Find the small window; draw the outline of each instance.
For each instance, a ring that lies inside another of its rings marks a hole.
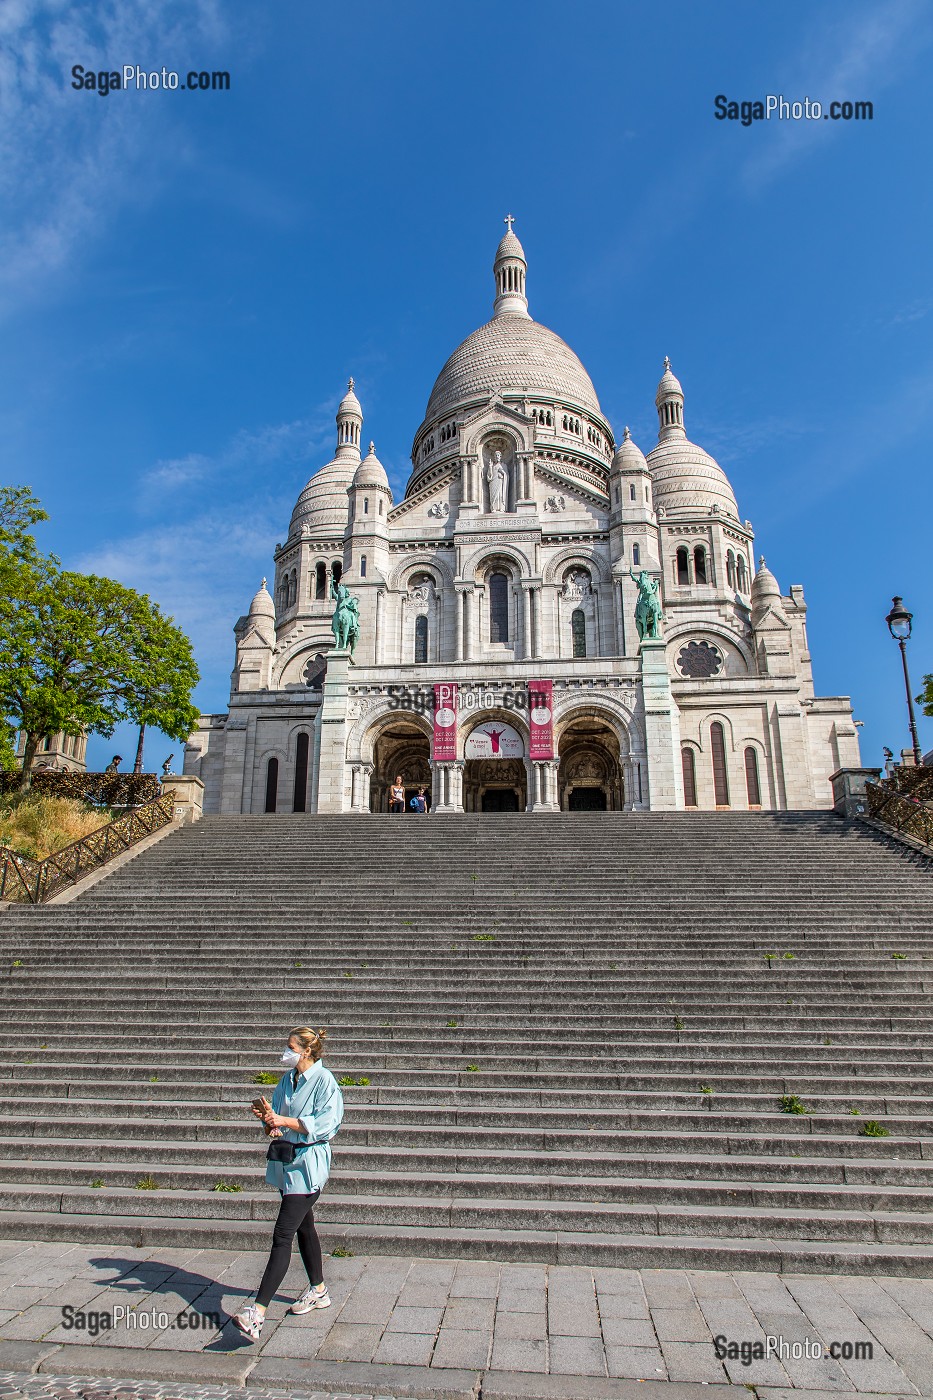
[[[383,510],[384,502],[380,496],[378,503],[378,514],[381,515],[383,514]]]
[[[427,663],[428,637],[428,617],[423,614],[416,618],[415,625],[414,650],[414,664],[422,664]]]
[[[705,584],[708,582],[707,573],[707,562],[706,551],[703,546],[697,545],[694,551],[694,564],[695,582],[699,584]]]
[[[629,491],[630,497],[630,501],[634,502],[636,499],[636,488],[634,483],[630,483]]]
[[[690,581],[689,572],[689,556],[687,548],[683,546],[676,550],[676,578],[677,584],[681,586],[688,585]]]
[[[727,554],[726,564],[727,580],[727,586],[734,590],[736,586],[736,565],[734,552],[730,549]]]
[[[761,800],[758,767],[757,753],[754,747],[748,746],[745,750],[745,771],[748,803],[749,807],[761,807]]]
[[[737,591],[743,594],[747,592],[747,572],[745,559],[743,555],[739,555],[737,561]]]
[[[585,658],[587,654],[586,645],[586,634],[585,617],[583,611],[579,608],[574,610],[571,617],[572,653],[574,658]]]
[[[723,725],[719,722],[713,722],[710,729],[715,802],[717,807],[729,807],[728,776],[727,772]]]
[[[362,555],[360,563],[360,577],[365,579],[367,571],[367,559],[365,555]]]
[[[322,562],[318,562],[315,569],[315,599],[320,600],[324,599],[326,595],[326,565]]]
[[[369,511],[369,497],[364,498],[363,505],[363,513],[368,515]]]
[[[338,561],[334,561],[332,564],[332,577],[335,585],[339,583],[342,575],[342,562]]]
[[[697,807],[695,760],[693,749],[687,746],[682,746],[682,762],[684,797],[685,807]]]
[[[640,566],[640,547],[636,542],[632,547],[632,560],[633,566]]]

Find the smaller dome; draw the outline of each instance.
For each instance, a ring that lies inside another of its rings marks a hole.
[[[521,242],[510,227],[499,243],[495,259],[495,264],[507,259],[519,259],[523,262],[527,262]]]
[[[347,392],[339,404],[337,412],[337,417],[353,414],[362,418],[362,411],[360,403],[354,391],[355,380],[351,377],[348,382]]]
[[[249,610],[249,617],[254,619],[259,618],[267,618],[274,621],[275,617],[275,607],[274,602],[266,587],[266,579],[263,578],[259,589],[252,599]]]
[[[389,491],[389,481],[384,467],[375,454],[374,442],[370,442],[368,454],[360,463],[353,476],[352,484],[353,488],[364,487],[382,488]]]
[[[616,451],[612,463],[612,472],[648,471],[648,465],[644,454],[631,437],[630,429],[627,425],[624,430],[623,438]]]
[[[778,583],[772,572],[767,568],[763,554],[759,559],[759,564],[751,589],[751,596],[753,603],[757,606],[768,600],[781,598],[781,591]]]

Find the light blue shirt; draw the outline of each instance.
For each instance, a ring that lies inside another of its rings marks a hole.
[[[332,1073],[318,1060],[300,1076],[297,1088],[293,1087],[294,1073],[290,1069],[281,1078],[273,1093],[272,1108],[276,1114],[297,1119],[303,1131],[283,1129],[283,1138],[298,1145],[314,1143],[298,1151],[292,1163],[267,1162],[266,1182],[285,1194],[307,1194],[322,1190],[329,1176],[331,1160],[330,1139],[339,1131],[344,1111],[343,1096]]]

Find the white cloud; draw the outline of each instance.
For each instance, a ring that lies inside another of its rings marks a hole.
[[[223,52],[229,26],[216,0],[148,0],[145,5],[127,4],[122,0],[76,3],[71,0],[6,0],[0,11],[0,197],[5,211],[0,239],[0,309],[11,313],[40,291],[48,277],[68,266],[77,249],[97,238],[123,202],[157,197],[160,157],[175,166],[189,156],[184,128],[175,127],[172,140],[165,139],[172,126],[171,93],[114,92],[105,97],[71,88],[71,68],[78,63],[88,70],[112,70],[132,62],[147,67],[182,68],[195,54]],[[144,193],[133,170],[144,153],[148,170]]]
[[[151,596],[191,637],[203,679],[197,696],[210,710],[225,706],[234,655],[232,627],[246,609],[263,576],[272,578],[274,545],[285,538],[293,505],[309,476],[328,458],[334,442],[334,400],[317,408],[308,418],[238,430],[215,454],[192,453],[158,462],[140,480],[140,504],[150,515],[170,497],[174,517],[100,545],[76,560],[67,560],[69,567],[109,577]]]
[[[807,98],[822,103],[824,114],[833,100],[869,100],[877,107],[880,94],[896,82],[903,71],[933,39],[926,0],[874,0],[869,4],[847,7],[844,19],[819,22],[811,29],[789,72],[775,81],[774,92],[792,102]],[[742,178],[750,190],[759,190],[801,157],[825,148],[826,142],[837,138],[853,123],[821,119],[781,120],[772,117],[770,122],[756,122],[751,130],[762,139],[742,169]]]

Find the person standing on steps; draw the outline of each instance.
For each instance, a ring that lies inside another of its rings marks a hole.
[[[281,1136],[270,1142],[267,1153],[266,1181],[280,1191],[281,1203],[274,1229],[270,1253],[254,1302],[244,1306],[233,1319],[235,1326],[253,1341],[258,1341],[268,1306],[288,1272],[293,1240],[297,1233],[299,1250],[310,1284],[288,1310],[294,1314],[302,1314],[331,1305],[323,1274],[322,1252],[314,1223],[313,1208],[329,1176],[331,1157],[330,1141],[340,1128],[344,1111],[343,1097],[334,1077],[321,1060],[326,1032],[305,1026],[292,1029],[281,1062],[286,1068],[274,1092],[271,1105],[263,1099],[251,1109],[269,1130],[281,1129]]]
[[[390,788],[390,803],[389,810],[393,813],[404,813],[405,809],[405,789],[403,779],[401,774],[399,774]]]

